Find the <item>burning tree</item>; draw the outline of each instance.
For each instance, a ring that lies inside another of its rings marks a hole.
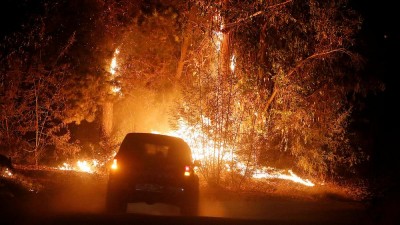
[[[362,154],[350,148],[348,127],[352,106],[349,96],[359,91],[360,81],[356,71],[360,63],[359,56],[351,51],[356,33],[361,21],[357,14],[346,7],[346,1],[274,1],[270,2],[258,1],[191,1],[196,8],[197,16],[192,16],[188,24],[196,24],[189,29],[192,43],[188,56],[182,83],[184,98],[180,114],[191,126],[199,126],[207,139],[212,139],[216,158],[209,159],[212,166],[207,166],[217,183],[220,179],[222,171],[232,171],[232,166],[224,165],[228,162],[235,163],[231,156],[228,161],[222,158],[228,155],[235,155],[244,163],[245,171],[243,175],[257,167],[269,165],[296,169],[303,172],[323,177],[334,175],[337,168],[344,166],[351,166],[362,160]],[[231,65],[230,70],[224,69],[224,65]]]
[[[362,159],[359,153],[350,147],[348,129],[352,106],[350,96],[361,89],[357,75],[358,55],[351,51],[354,44],[354,36],[361,22],[356,13],[347,8],[346,1],[284,1],[219,1],[159,2],[155,5],[140,1],[134,6],[128,1],[114,2],[108,13],[115,19],[109,26],[115,31],[122,29],[115,37],[120,41],[114,46],[120,50],[118,72],[122,75],[115,80],[121,88],[123,95],[114,107],[114,119],[123,118],[122,122],[116,120],[114,131],[123,130],[127,132],[159,130],[170,110],[176,110],[169,102],[177,100],[179,113],[172,112],[177,130],[181,125],[180,121],[188,122],[189,127],[198,127],[201,133],[197,141],[202,147],[198,153],[204,157],[205,166],[202,172],[209,181],[219,183],[222,179],[240,177],[239,182],[252,174],[258,168],[269,165],[288,168],[323,177],[334,174],[337,167],[353,165]],[[168,93],[177,87],[181,92],[178,99]],[[148,117],[158,121],[156,126]]]
[[[79,7],[77,1],[64,2],[62,7],[54,7],[52,29],[55,34],[67,33],[78,40],[70,47],[70,42],[60,51],[45,52],[51,40],[38,29],[38,39],[27,42],[32,50],[17,57],[29,58],[30,64],[12,65],[19,62],[11,51],[2,58],[2,93],[2,137],[9,137],[12,130],[19,134],[19,125],[36,129],[38,137],[49,137],[43,143],[52,143],[50,137],[67,137],[59,142],[68,143],[67,125],[85,120],[92,122],[101,120],[101,107],[105,104],[103,122],[107,140],[120,139],[128,132],[141,131],[160,131],[164,133],[186,129],[184,136],[192,139],[196,157],[204,162],[201,172],[209,182],[238,184],[269,166],[287,168],[322,177],[335,174],[338,167],[355,165],[361,158],[359,152],[349,146],[348,124],[352,109],[351,97],[361,89],[360,79],[357,75],[358,57],[352,50],[354,38],[361,21],[357,14],[348,8],[346,1],[291,0],[283,1],[215,1],[201,0],[179,1],[117,1],[92,0],[81,3],[86,7]],[[20,123],[20,115],[32,115],[29,123]],[[67,12],[78,7],[82,9],[77,17]],[[66,16],[72,24],[63,24]],[[16,67],[18,76],[10,75]],[[24,93],[30,93],[28,98],[22,98]],[[25,114],[25,108],[30,110],[31,114]],[[67,48],[70,54],[64,58]],[[114,58],[119,63],[112,65]],[[108,147],[104,151],[116,150]]]
[[[147,9],[144,3],[141,10],[132,12],[135,16],[131,19],[129,25],[121,31],[121,36],[119,40],[118,48],[120,52],[118,56],[118,73],[121,75],[115,79],[121,89],[120,97],[115,103],[114,107],[115,115],[114,119],[116,132],[121,133],[121,139],[128,132],[136,131],[149,132],[155,130],[165,132],[169,129],[168,119],[175,94],[174,90],[175,76],[179,54],[180,33],[179,32],[179,19],[177,9],[168,5],[149,5]]]

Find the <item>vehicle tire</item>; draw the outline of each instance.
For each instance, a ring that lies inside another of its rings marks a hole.
[[[180,206],[181,215],[188,216],[196,216],[198,215],[199,201],[199,192],[198,185],[196,188],[195,186],[192,190],[188,191],[188,192],[184,199],[183,199],[181,207]]]
[[[188,201],[183,205],[182,205],[180,209],[181,211],[181,215],[188,216],[197,216],[198,214],[198,198],[196,199],[192,198],[192,200]]]
[[[121,192],[111,188],[109,188],[107,192],[106,199],[106,211],[110,213],[122,213],[126,212],[127,208],[127,203],[124,197],[121,193]]]

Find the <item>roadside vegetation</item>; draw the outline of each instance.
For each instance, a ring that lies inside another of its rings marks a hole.
[[[362,24],[361,16],[350,7],[346,0],[326,1],[313,0],[263,1],[211,1],[205,0],[171,1],[90,0],[86,1],[31,1],[16,3],[17,9],[35,8],[31,13],[24,14],[21,24],[17,24],[15,29],[1,37],[0,66],[0,151],[12,157],[18,165],[32,165],[37,169],[83,159],[95,159],[105,164],[115,152],[124,135],[129,132],[167,132],[181,129],[183,123],[188,129],[184,136],[193,139],[197,155],[204,162],[199,171],[207,186],[236,191],[271,193],[279,195],[285,193],[300,196],[310,190],[312,196],[346,196],[357,199],[364,195],[364,182],[359,182],[359,168],[367,165],[371,151],[369,142],[364,141],[367,134],[357,128],[365,122],[364,118],[356,117],[366,96],[383,90],[384,86],[380,81],[367,79],[362,73],[363,61],[357,50],[357,36]],[[302,175],[314,178],[314,182],[326,184],[311,188],[296,186],[289,188],[289,181],[255,181],[252,177],[257,170],[265,167],[290,168]]]

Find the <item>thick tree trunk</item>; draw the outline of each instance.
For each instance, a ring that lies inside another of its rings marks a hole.
[[[190,7],[188,15],[188,19],[184,27],[182,37],[181,51],[180,58],[178,62],[178,63],[177,69],[175,77],[177,81],[178,80],[182,77],[185,61],[187,57],[187,52],[188,52],[191,41],[192,36],[191,25],[192,18],[197,15],[196,7]]]
[[[107,102],[103,104],[102,123],[102,130],[103,134],[105,137],[109,137],[111,134],[113,126],[113,103],[111,102]]]
[[[186,28],[184,32],[181,48],[180,60],[179,58],[177,69],[175,78],[178,80],[181,78],[183,71],[183,69],[187,53],[188,50],[191,37],[191,36],[189,33],[188,28]]]
[[[229,48],[230,40],[230,34],[228,33],[224,33],[223,35],[223,39],[221,45],[221,56],[220,54],[221,60],[221,71],[223,79],[224,80],[226,80],[229,76],[229,72],[230,72],[229,68],[230,62],[230,46]]]

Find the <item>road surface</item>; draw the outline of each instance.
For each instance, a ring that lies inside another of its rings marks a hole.
[[[398,210],[393,210],[398,203],[394,200],[378,208],[372,209],[365,203],[350,201],[346,201],[342,199],[300,199],[266,196],[249,197],[232,195],[218,196],[202,193],[200,200],[200,211],[198,217],[188,217],[180,216],[179,209],[173,206],[161,204],[148,205],[144,203],[128,204],[126,213],[118,214],[106,213],[104,209],[105,191],[105,182],[102,178],[90,177],[81,178],[66,182],[65,178],[56,179],[51,177],[53,189],[48,189],[42,194],[27,198],[0,202],[0,225],[10,224],[19,225],[39,225],[46,224],[51,225],[68,224],[75,225],[154,224],[200,224],[204,225],[221,224],[269,224],[273,225],[290,224],[322,224],[327,225],[331,224],[368,225],[398,225],[400,220]]]

